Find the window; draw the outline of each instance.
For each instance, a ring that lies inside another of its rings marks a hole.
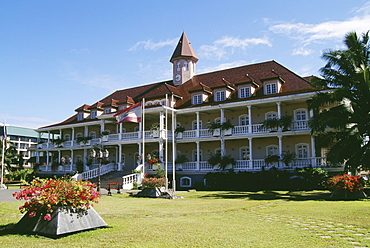
[[[299,109],[295,110],[295,120],[298,121],[302,121],[307,120],[307,110],[305,109]]]
[[[198,125],[196,120],[192,122],[193,131],[194,130],[201,130],[202,128],[202,121],[200,120]]]
[[[308,144],[302,143],[301,144],[297,144],[296,146],[296,150],[297,158],[306,158],[310,157],[308,155],[309,153]]]
[[[243,87],[239,89],[239,98],[246,98],[251,96],[251,91],[250,87]]]
[[[276,145],[270,145],[266,147],[266,154],[267,156],[272,155],[279,155],[278,152],[278,146]]]
[[[239,155],[241,160],[249,160],[250,158],[250,151],[249,147],[241,147],[240,149],[240,153]]]
[[[277,112],[267,112],[265,115],[265,120],[276,119],[278,118],[278,116]]]
[[[181,178],[180,179],[180,187],[191,187],[192,183],[192,179],[189,177],[183,177]]]
[[[82,157],[81,155],[76,155],[75,160],[77,162],[83,162]]]
[[[76,138],[81,137],[83,137],[82,133],[77,133],[76,136]]]
[[[64,137],[65,142],[66,141],[70,141],[71,140],[70,135],[71,134],[65,134]]]
[[[104,108],[104,113],[110,113],[111,111],[111,109],[109,108],[105,109]]]
[[[91,119],[95,119],[97,115],[97,111],[91,111],[90,119],[91,117]]]
[[[78,121],[80,121],[84,119],[84,113],[78,113],[77,118]]]
[[[189,70],[188,66],[188,62],[186,60],[184,63],[183,69],[184,67],[184,71],[188,71]]]
[[[215,94],[215,101],[221,101],[226,100],[226,96],[225,91],[216,91]]]
[[[193,95],[193,98],[192,98],[194,106],[196,104],[201,104],[202,102],[202,94],[196,94],[198,95]]]
[[[92,131],[89,133],[89,137],[93,138],[91,139],[96,139],[97,135],[96,137],[96,132]]]
[[[269,83],[265,84],[265,93],[266,95],[273,94],[277,93],[277,83],[273,82],[275,83]]]
[[[179,61],[176,63],[176,70],[179,71],[180,71],[181,67],[181,65]]]
[[[192,159],[193,161],[197,161],[197,150],[193,150],[192,153]],[[202,161],[202,150],[200,150],[199,153],[199,158],[200,156],[199,161]]]
[[[244,126],[249,125],[249,117],[246,115],[243,115],[239,116],[239,124],[240,126]]]

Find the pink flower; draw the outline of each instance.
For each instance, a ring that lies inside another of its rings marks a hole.
[[[30,212],[28,215],[28,217],[32,218],[33,217],[36,215],[36,212]]]
[[[50,221],[51,219],[51,215],[50,214],[46,214],[44,217],[44,220],[46,220]]]

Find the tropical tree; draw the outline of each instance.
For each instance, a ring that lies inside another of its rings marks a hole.
[[[354,32],[348,33],[345,37],[344,42],[347,49],[341,50],[329,50],[323,53],[322,58],[327,61],[327,65],[320,70],[322,78],[317,78],[312,82],[316,87],[320,87],[324,90],[308,101],[308,108],[314,111],[314,116],[310,121],[310,125],[312,129],[312,133],[318,136],[318,145],[328,148],[327,159],[333,163],[344,163],[348,171],[355,171],[361,169],[370,169],[370,144],[369,140],[370,132],[370,57],[369,31],[360,37]]]
[[[18,153],[15,146],[11,143],[7,142],[6,146],[4,146],[4,164],[5,168],[9,171],[13,170],[12,169],[11,165],[16,165],[22,167],[23,163],[23,159],[21,155],[19,154]],[[0,161],[2,161],[2,152],[3,146],[2,144],[3,140],[0,140]]]

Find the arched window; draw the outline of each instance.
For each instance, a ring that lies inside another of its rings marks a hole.
[[[96,132],[95,131],[91,131],[90,133],[89,131],[89,137],[93,138],[91,139],[96,139],[97,135],[96,137]]]
[[[70,141],[71,139],[70,134],[65,134],[64,137],[65,142],[66,141]]]
[[[184,67],[184,71],[188,71],[189,70],[188,66],[188,62],[186,60],[184,63],[183,69]]]
[[[309,156],[309,148],[308,144],[304,143],[298,143],[300,144],[296,144],[295,149],[296,147],[296,152],[297,158],[308,158]]]
[[[278,117],[278,116],[277,112],[273,111],[269,111],[271,112],[267,112],[265,115],[265,120],[273,119],[277,119]]]
[[[297,121],[303,121],[308,119],[307,116],[307,110],[305,109],[298,109],[294,111],[294,120]]]
[[[248,146],[243,146],[245,147],[241,147],[239,150],[239,156],[241,160],[250,160],[250,150]]]
[[[197,150],[193,150],[192,153],[192,159],[193,161],[197,161]],[[199,150],[199,154],[200,156],[199,157],[199,161],[202,161],[202,150]]]
[[[193,130],[201,130],[202,128],[202,120],[198,121],[200,122],[198,124],[196,120],[195,119],[192,123]]]
[[[248,115],[243,115],[239,116],[239,124],[240,126],[244,126],[249,125],[249,119]]]
[[[266,147],[266,154],[267,156],[272,155],[279,155],[278,148],[278,146],[276,145],[270,145]]]
[[[76,136],[76,138],[83,137],[83,134],[81,133],[77,133]]]
[[[191,187],[192,183],[192,179],[189,177],[181,177],[180,180],[180,187]]]

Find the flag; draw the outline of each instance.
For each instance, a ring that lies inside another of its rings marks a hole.
[[[117,123],[128,122],[133,122],[137,123],[141,122],[141,117],[142,113],[141,102],[139,102],[125,109],[118,111],[114,116],[116,117]]]

